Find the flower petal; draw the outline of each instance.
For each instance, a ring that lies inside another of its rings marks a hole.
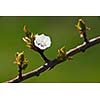
[[[41,50],[45,50],[47,48],[51,46],[51,41],[50,37],[43,34],[39,35],[35,35],[35,39],[34,42],[35,46],[41,49]]]

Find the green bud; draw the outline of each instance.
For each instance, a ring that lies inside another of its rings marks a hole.
[[[22,65],[24,61],[24,51],[22,52],[17,54],[16,59],[16,61],[18,65]]]
[[[86,31],[86,27],[85,22],[81,19],[79,19],[77,25],[75,25],[79,31]]]
[[[22,65],[27,64],[28,60],[25,58],[24,57],[24,51],[20,52],[21,53],[17,52],[16,55],[16,61],[13,62],[15,63],[19,66],[24,66]]]
[[[25,24],[23,30],[27,37],[30,37],[31,35],[31,34],[28,30],[26,25]]]
[[[58,49],[58,54],[57,59],[60,60],[66,60],[66,51],[65,47],[61,47],[63,48]]]
[[[31,39],[30,39],[27,37],[21,39],[26,43],[26,44],[28,47],[32,45]]]

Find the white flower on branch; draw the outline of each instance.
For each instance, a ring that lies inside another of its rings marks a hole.
[[[35,46],[42,50],[44,50],[50,47],[51,45],[51,41],[50,37],[43,34],[39,35],[37,35],[39,34],[35,35],[35,39],[34,42]]]

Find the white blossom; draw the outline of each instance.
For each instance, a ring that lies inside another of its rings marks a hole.
[[[50,47],[51,45],[51,41],[50,37],[43,34],[39,35],[37,35],[39,34],[35,35],[35,39],[34,42],[35,46],[42,50],[44,50]]]

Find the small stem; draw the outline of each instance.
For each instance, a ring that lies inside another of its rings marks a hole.
[[[85,31],[83,34],[84,41],[87,43],[89,43],[89,40],[87,39],[87,35]]]
[[[42,52],[39,52],[39,53],[45,62],[51,61],[44,55],[44,54],[43,50]]]
[[[17,66],[19,67],[18,74],[20,81],[22,78],[22,69],[21,65]]]
[[[85,31],[83,34],[84,41],[85,41],[87,45],[89,42],[88,38],[87,40],[87,35]],[[83,52],[87,51],[85,50],[85,49],[81,51]]]

